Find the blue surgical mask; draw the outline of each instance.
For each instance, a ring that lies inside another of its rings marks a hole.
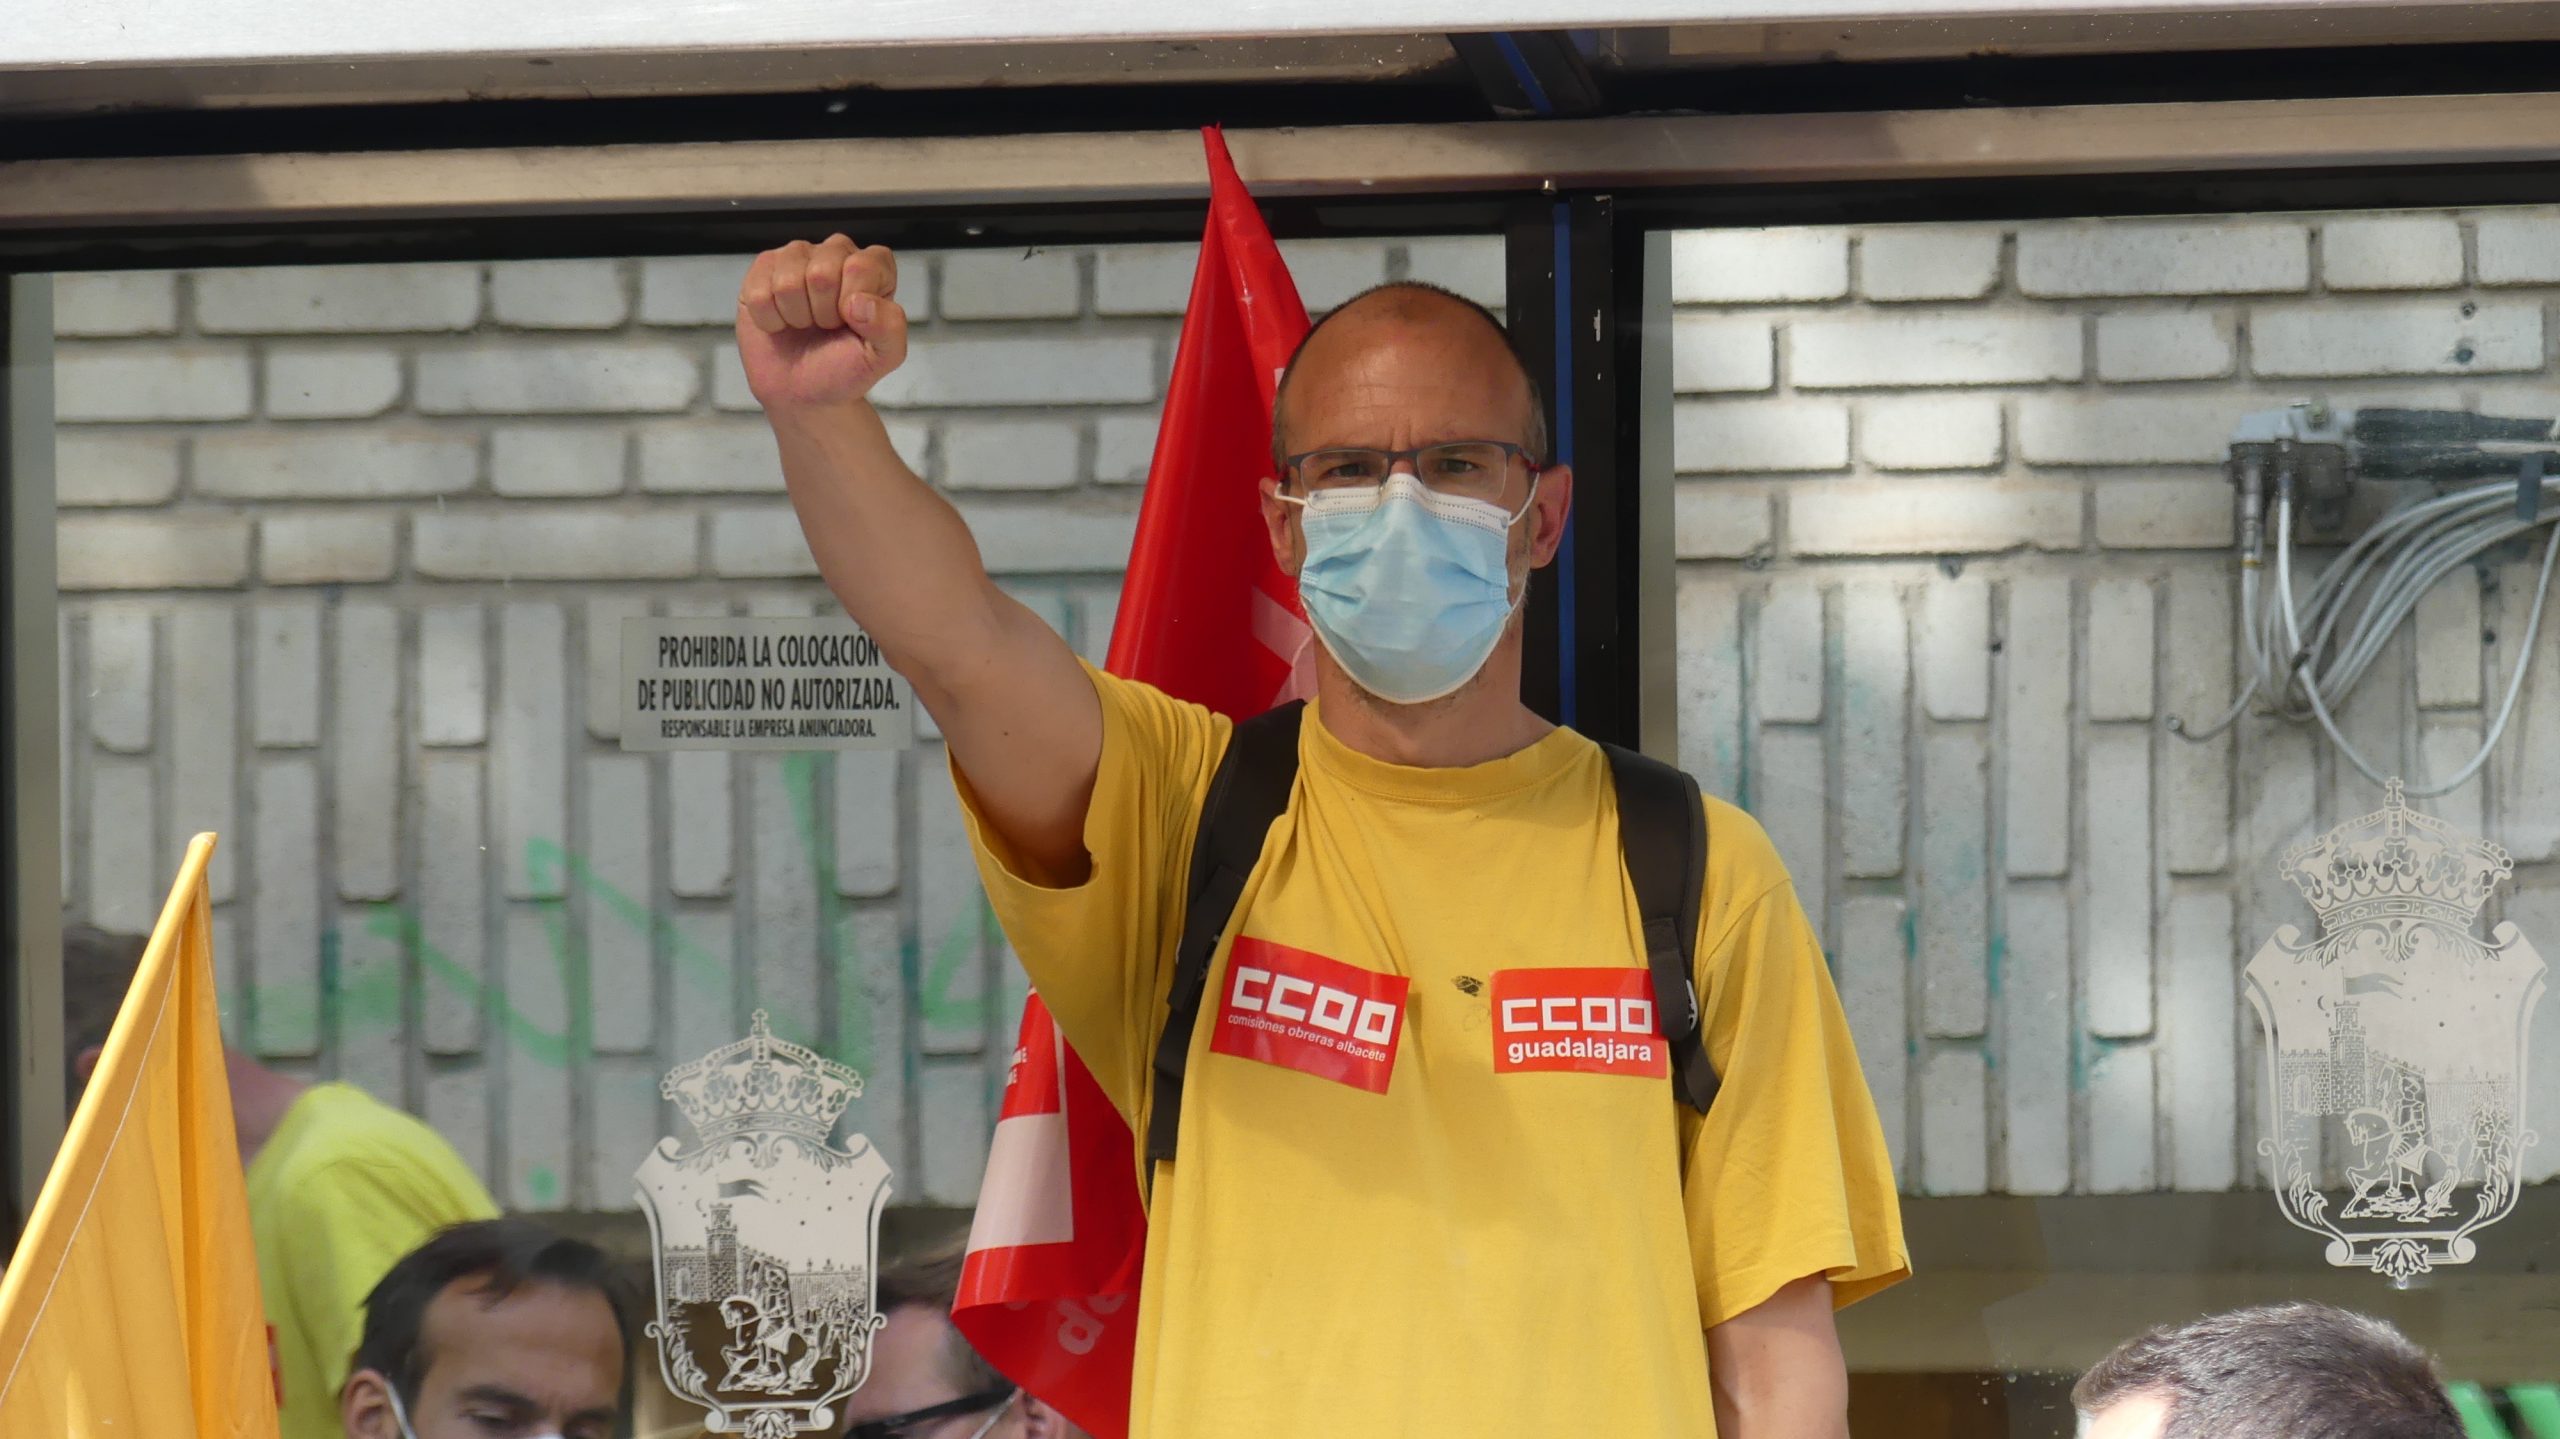
[[[1393,704],[1418,704],[1454,693],[1486,664],[1519,602],[1509,580],[1508,532],[1529,507],[1512,512],[1487,502],[1437,494],[1401,470],[1379,485],[1320,491],[1302,502],[1306,554],[1297,581],[1314,632],[1335,660],[1363,690]]]

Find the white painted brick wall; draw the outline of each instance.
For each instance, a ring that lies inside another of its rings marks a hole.
[[[909,361],[874,388],[873,396],[882,406],[1004,405],[1025,406],[1124,403],[1156,399],[1156,341],[1142,336],[1097,338],[953,338],[911,346]]]
[[[2092,486],[2093,531],[2100,546],[2110,549],[2154,550],[2227,548],[2235,538],[2234,496],[2229,487],[2204,477],[2192,476],[2172,479],[2102,478]]]
[[[175,495],[180,480],[181,444],[175,437],[133,436],[74,429],[56,431],[55,476],[57,503],[66,508],[160,504]]]
[[[169,840],[208,830],[225,835],[233,833],[238,809],[240,630],[237,608],[228,600],[178,606],[169,615],[171,711],[185,720],[173,727],[169,744]],[[216,848],[209,872],[210,897],[217,906],[230,903],[238,893],[239,845],[223,844]],[[164,869],[177,861],[173,854],[164,860]]]
[[[178,276],[169,271],[131,271],[59,275],[54,282],[55,333],[59,336],[129,336],[174,334],[178,327]]]
[[[482,280],[479,267],[468,265],[355,265],[201,271],[192,276],[195,323],[209,334],[424,332],[469,330],[480,317]]]
[[[1676,683],[1680,734],[1679,763],[1710,793],[1735,801],[1744,800],[1744,661],[1742,595],[1736,584],[1704,567],[1694,567],[1678,578],[1675,622],[1679,638]]]
[[[863,1125],[901,1168],[900,1200],[971,1195],[1022,979],[981,915],[936,750],[747,764],[721,755],[621,756],[613,742],[623,616],[825,609],[727,337],[743,255],[641,261],[108,277],[64,286],[61,456],[66,786],[87,808],[63,854],[72,911],[145,925],[183,832],[229,830],[214,876],[226,1006],[244,1041],[305,1072],[347,1075],[427,1111],[506,1196],[537,1207],[625,1205],[632,1144],[663,1120],[647,1077],[732,1037],[761,1002],[867,1072]],[[2201,746],[2160,732],[2166,717],[2211,720],[2235,692],[2226,435],[2237,412],[2304,396],[2532,413],[2551,391],[2539,285],[2560,286],[2560,220],[2535,212],[1734,232],[1682,238],[1675,354],[1680,757],[1709,786],[1762,814],[1833,957],[1906,1184],[1930,1192],[2221,1187],[2249,1175],[2259,1100],[2233,966],[2278,923],[2310,923],[2275,855],[2368,794],[2307,734],[2257,718]],[[906,257],[917,367],[884,394],[900,453],[960,496],[992,566],[1090,655],[1103,653],[1194,250]],[[2513,567],[2490,605],[2466,586],[2432,597],[2348,724],[2433,772],[2467,756],[2515,658],[2531,576]],[[2433,809],[2505,840],[2522,856],[2512,916],[2560,925],[2560,666],[2544,666],[2490,772]],[[1497,238],[1290,247],[1312,306],[1391,276],[1442,280],[1498,306],[1504,262]],[[344,989],[414,963],[415,991],[390,1008],[318,1004],[324,952]],[[592,1002],[596,1058],[559,1065],[569,995]]]
[[[1946,385],[2019,384],[2078,379],[2083,371],[2083,325],[2073,316],[1918,315],[1896,312],[1836,319],[1808,319],[1791,326],[1790,374],[1797,387],[1819,389]]]
[[[400,359],[396,351],[369,347],[276,347],[265,352],[261,380],[265,412],[277,419],[362,418],[383,414],[398,402],[403,384]]]
[[[2028,546],[2057,550],[2078,548],[2082,527],[2083,498],[2079,491],[2053,485],[2009,485],[1982,478],[1851,481],[1794,487],[1788,504],[1790,547],[1799,556],[1926,555],[2002,552]]]
[[[2207,891],[2176,895],[2170,902],[2163,933],[2159,1057],[2163,1115],[2169,1131],[2171,1175],[2175,1188],[2208,1191],[2228,1188],[2237,1181],[2238,1053],[2234,1038],[2243,1009],[2234,977],[2238,965],[2229,894]]]
[[[1442,286],[1501,313],[1507,291],[1505,246],[1498,236],[1461,236],[1407,241],[1405,248],[1405,277]]]
[[[584,510],[516,508],[420,513],[413,523],[414,562],[420,576],[433,579],[506,581],[544,579],[573,580],[684,578],[698,571],[697,526],[692,515],[664,513],[592,513]]]
[[[2236,693],[2234,632],[2236,603],[2232,580],[2224,566],[2189,565],[2172,574],[2167,587],[2162,698],[2168,713],[2198,733],[2218,719]],[[2162,746],[2162,840],[2168,870],[2178,874],[2203,874],[2223,871],[2231,859],[2231,740],[2227,736],[2197,741],[2179,738]]]
[[[2153,713],[2154,600],[2151,585],[2145,580],[2116,578],[2093,582],[2088,589],[2088,627],[2084,642],[2088,663],[2087,712],[2091,720],[2147,720]]]
[[[1096,311],[1107,316],[1178,316],[1185,306],[1197,266],[1199,249],[1192,245],[1162,244],[1099,248],[1095,253]]]
[[[1681,393],[1764,392],[1775,384],[1774,329],[1766,320],[1734,319],[1698,312],[1676,315],[1672,337],[1673,389]]]
[[[490,267],[489,296],[492,317],[502,326],[530,329],[598,330],[618,328],[628,316],[631,305],[622,266],[611,260],[511,261]]]
[[[1935,1038],[1976,1038],[1986,1033],[1988,976],[1993,961],[1988,930],[1988,872],[1991,855],[1987,817],[1989,767],[1984,737],[1978,729],[1931,731],[1923,749],[1919,833],[1917,940],[1922,989],[1922,1031]]]
[[[1674,492],[1675,554],[1683,559],[1744,557],[1767,549],[1772,538],[1770,497],[1764,491],[1683,481]]]
[[[2197,295],[2300,291],[2310,284],[2308,232],[2297,224],[2109,221],[2021,227],[2017,235],[2017,279],[2023,295],[2044,298],[2152,295]]]
[[[2358,306],[2327,305],[2264,309],[2253,313],[2250,346],[2252,367],[2260,376],[2281,377],[2514,373],[2540,370],[2544,363],[2542,310],[2538,304],[2431,300]]]
[[[156,697],[157,621],[151,610],[128,606],[102,606],[91,615],[89,629],[89,682],[95,696],[90,709],[90,736],[106,750],[129,755],[148,753],[153,745],[152,722]]]
[[[1095,422],[1093,477],[1101,483],[1143,483],[1151,465],[1159,427],[1155,414],[1105,414]]]
[[[2016,580],[2008,587],[2001,669],[2005,670],[2006,733],[1999,748],[2005,761],[2007,873],[2014,877],[2059,877],[2071,872],[2070,824],[2073,663],[2072,583],[2067,577],[2040,576]]]
[[[1849,878],[1885,878],[1903,873],[1908,793],[1907,741],[1910,644],[1903,598],[1887,580],[1861,579],[1843,587],[1840,598],[1842,720],[1841,868]]]
[[[1931,718],[1948,721],[1975,720],[1987,718],[1990,665],[1990,588],[1980,577],[1934,579],[1923,591],[1919,638],[1922,654],[1921,673],[1925,706]]]
[[[2229,434],[2237,415],[2228,406],[2200,405],[2193,396],[2121,395],[2094,397],[2058,393],[2027,396],[2019,402],[2019,443],[2025,461],[2036,466],[2118,466],[2156,464],[2216,465],[2227,457]]]
[[[438,605],[419,614],[416,675],[417,715],[414,728],[419,744],[431,746],[472,746],[484,742],[487,732],[487,674],[484,639],[486,621],[480,606],[474,605]]]
[[[2560,216],[2547,211],[2483,215],[2474,222],[2479,280],[2485,285],[2560,284]]]
[[[2151,735],[2147,725],[2096,725],[2086,733],[2081,807],[2086,904],[2079,951],[2084,965],[2085,1020],[2090,1034],[2109,1039],[2137,1038],[2152,1033],[2154,1005],[2154,878]]]
[[[499,495],[514,498],[570,498],[614,494],[623,491],[627,432],[619,425],[518,425],[499,428],[490,433],[488,462],[492,489]]]
[[[400,895],[399,793],[403,782],[400,679],[404,621],[400,611],[385,602],[361,601],[342,606],[335,615],[330,719],[332,842],[339,898],[358,901],[387,901]]]
[[[2000,1008],[2005,1192],[2045,1196],[2069,1189],[2072,1175],[2073,1017],[2070,980],[2070,916],[2067,896],[2050,886],[2008,885],[2001,965]]]
[[[208,498],[258,501],[296,499],[375,499],[458,494],[472,487],[478,473],[478,447],[469,436],[425,431],[369,431],[352,435],[326,431],[249,429],[200,437],[194,445],[193,490]]]
[[[1825,671],[1825,598],[1821,588],[1798,580],[1773,587],[1764,598],[1759,615],[1756,651],[1756,711],[1761,720],[1806,723],[1821,720],[1824,707]]]
[[[2415,673],[2417,704],[2428,709],[2476,708],[2482,699],[2482,611],[2479,587],[2472,575],[2459,573],[2421,596],[2414,615],[2416,639]]]
[[[2181,309],[2126,312],[2099,316],[2096,325],[2096,373],[2103,382],[2135,382],[2223,378],[2233,372],[2237,350],[2235,317],[2228,313]]]
[[[58,346],[54,374],[56,414],[61,422],[220,421],[243,419],[251,413],[253,370],[248,354],[241,349],[212,345],[111,346],[93,342]]]
[[[261,580],[270,585],[376,583],[391,580],[397,572],[398,516],[386,514],[348,513],[284,513],[259,519],[257,535]]]
[[[941,458],[945,483],[954,489],[1059,490],[1073,487],[1079,479],[1082,427],[1069,420],[954,418],[943,426]]]
[[[1950,226],[1905,226],[1866,232],[1858,241],[1859,294],[1870,301],[1889,302],[1972,300],[1986,296],[1999,282],[2004,236],[1999,229]]]
[[[505,415],[679,411],[689,406],[699,391],[702,358],[696,349],[663,343],[632,344],[587,342],[537,344],[425,352],[416,357],[417,408],[431,415],[478,414]]]
[[[1847,407],[1832,401],[1681,401],[1674,414],[1676,464],[1685,473],[1750,473],[1839,470],[1849,464],[1849,413]]]
[[[1672,241],[1673,298],[1681,303],[1757,303],[1838,299],[1849,293],[1848,234],[1842,230],[1702,230],[1677,234]]]
[[[2463,241],[2460,223],[2450,216],[2399,216],[2333,220],[2321,226],[2322,279],[2330,290],[2407,290],[2445,288],[2460,284],[2464,274]]]
[[[965,320],[1026,320],[1072,318],[1082,312],[1080,264],[1077,253],[1063,250],[1001,250],[956,254],[942,261],[941,313],[945,318]]]
[[[1856,418],[1859,452],[1868,465],[1886,471],[1979,470],[1997,466],[2003,457],[2003,415],[1998,401],[1979,397],[1930,395],[1866,400],[1857,407]]]
[[[1950,1047],[1928,1051],[1921,1066],[1921,1193],[1929,1195],[1966,1195],[1983,1193],[1989,1186],[1987,1067],[1985,1057],[1979,1049]]]
[[[782,494],[784,483],[773,432],[760,421],[739,420],[711,424],[687,423],[643,428],[636,438],[637,470],[641,490],[653,493],[745,493]]]
[[[1887,1145],[1899,1173],[1912,1152],[1907,1122],[1910,1088],[1906,1043],[1910,1030],[1908,976],[1910,966],[1904,905],[1896,899],[1869,896],[1849,899],[1843,907],[1841,955],[1837,964],[1839,994],[1884,1130]]]
[[[117,514],[65,514],[57,523],[57,582],[64,591],[227,588],[239,585],[248,577],[251,526],[246,519],[214,516],[187,518]]]

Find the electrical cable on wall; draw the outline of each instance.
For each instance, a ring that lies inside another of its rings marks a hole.
[[[2548,474],[2559,457],[2540,449],[2560,436],[2552,420],[2517,421],[2455,413],[2388,410],[2331,413],[2324,407],[2304,405],[2246,416],[2233,446],[2233,477],[2238,491],[2244,684],[2230,707],[2207,726],[2169,719],[2170,732],[2197,742],[2222,734],[2257,701],[2282,718],[2316,722],[2350,764],[2378,785],[2389,780],[2344,736],[2334,716],[2427,592],[2489,551],[2547,528],[2530,616],[2501,704],[2479,750],[2449,778],[2405,787],[2413,798],[2447,794],[2476,776],[2507,730],[2529,669],[2560,551],[2560,475]],[[2472,481],[2395,507],[2340,552],[2297,596],[2294,572],[2299,528],[2306,508],[2324,509],[2333,525],[2354,480],[2425,479],[2432,474]],[[2268,529],[2273,529],[2273,579],[2264,577]]]

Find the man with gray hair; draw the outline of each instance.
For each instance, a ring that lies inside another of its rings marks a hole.
[[[2236,1311],[2150,1331],[2122,1345],[2085,1374],[2073,1390],[2082,1439],[2462,1439],[2464,1429],[2429,1356],[2388,1323],[2323,1305],[2295,1302]]]
[[[849,1439],[1085,1439],[1054,1409],[1002,1376],[971,1347],[949,1318],[961,1278],[964,1250],[955,1242],[888,1264],[877,1278],[875,1305],[886,1322],[873,1341],[871,1375],[847,1402]]]

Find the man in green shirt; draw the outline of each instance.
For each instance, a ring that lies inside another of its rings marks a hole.
[[[423,1122],[344,1083],[304,1084],[230,1048],[226,1066],[264,1302],[278,1371],[283,1439],[339,1439],[338,1397],[361,1333],[364,1298],[395,1262],[448,1225],[497,1217],[497,1206],[455,1150]],[[146,944],[142,938],[76,925],[64,933],[65,1043],[75,1096],[96,1064]]]

